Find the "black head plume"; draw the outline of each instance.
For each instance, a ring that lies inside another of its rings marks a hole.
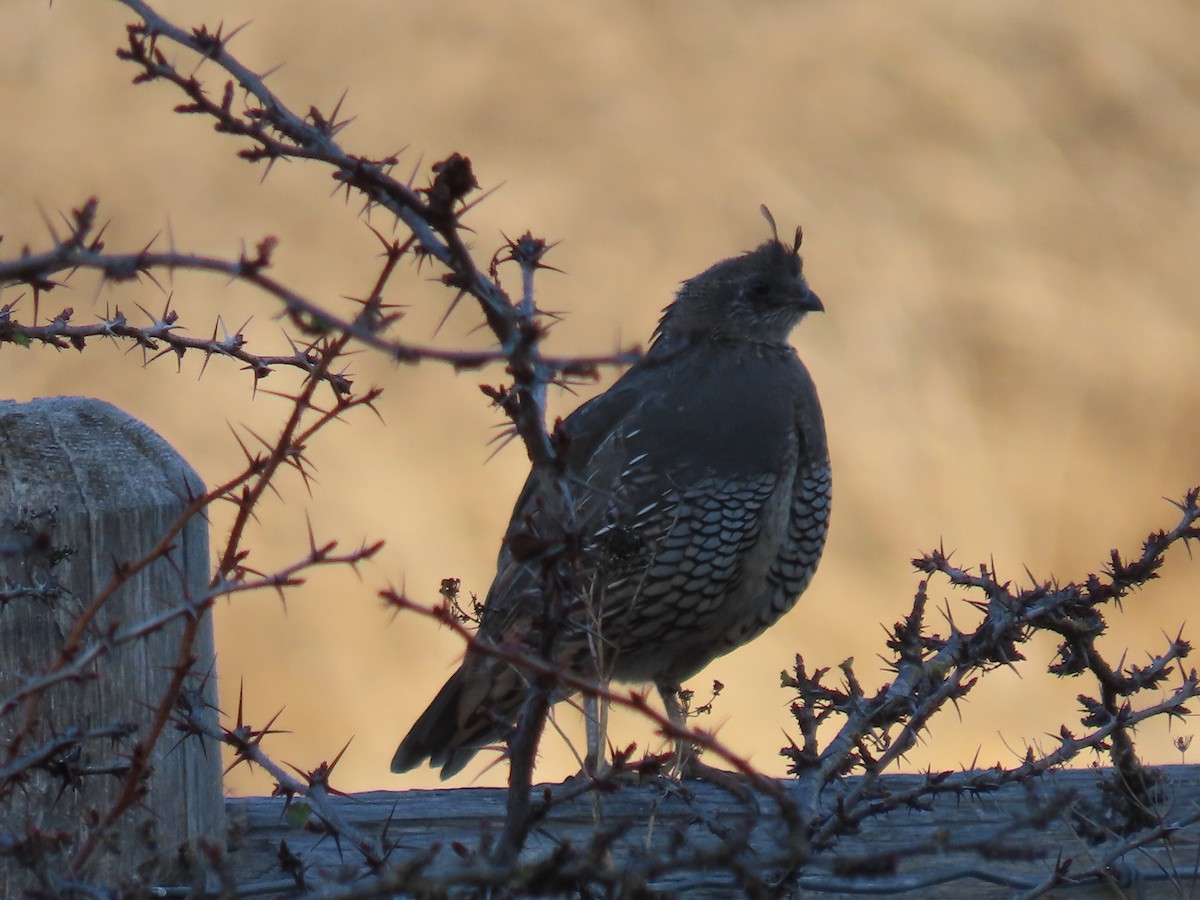
[[[760,204],[760,211],[770,226],[772,232],[772,236],[775,241],[782,244],[779,236],[776,222],[768,207],[764,204]],[[794,237],[794,242],[790,251],[794,255],[798,254],[803,238],[802,226],[797,226]]]

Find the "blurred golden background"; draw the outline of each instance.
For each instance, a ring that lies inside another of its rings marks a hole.
[[[799,607],[760,640],[716,662],[692,684],[703,698],[713,677],[727,685],[706,725],[768,772],[783,773],[776,751],[793,731],[778,673],[801,651],[812,668],[854,657],[867,685],[879,684],[883,628],[906,613],[917,581],[908,560],[943,541],[963,565],[993,560],[1002,577],[1078,579],[1102,564],[1112,546],[1134,553],[1149,530],[1174,524],[1173,499],[1200,480],[1200,250],[1200,7],[1188,2],[873,2],[433,3],[162,2],[157,7],[180,25],[243,25],[230,49],[260,72],[295,111],[330,110],[345,91],[343,146],[370,156],[403,150],[402,173],[459,151],[471,157],[484,188],[503,187],[469,215],[480,261],[527,228],[559,245],[539,283],[539,305],[565,314],[546,352],[601,353],[647,338],[678,281],[766,237],[758,205],[768,203],[784,231],[803,223],[807,275],[829,310],[806,321],[793,337],[823,396],[835,469],[834,523],[822,569]],[[283,707],[269,753],[308,770],[353,740],[333,780],[343,790],[432,786],[436,773],[388,774],[393,748],[458,660],[457,639],[411,615],[394,620],[375,594],[390,583],[432,603],[445,576],[482,595],[527,461],[516,443],[489,460],[500,419],[476,387],[504,380],[499,370],[457,375],[444,366],[398,367],[364,352],[351,362],[358,385],[383,385],[382,422],[366,413],[327,431],[309,450],[320,480],[310,496],[295,477],[260,510],[252,562],[263,568],[304,554],[307,516],[319,538],[388,541],[385,551],[359,574],[327,571],[280,603],[267,594],[222,603],[216,614],[222,705],[232,715],[243,682],[247,718],[258,726]],[[320,165],[280,164],[269,174],[234,157],[243,144],[171,109],[184,98],[166,84],[131,86],[134,69],[113,57],[133,16],[115,3],[5,1],[1,34],[0,255],[48,244],[43,222],[97,194],[111,250],[157,245],[231,257],[269,233],[281,239],[274,276],[336,309],[369,291],[378,270],[378,243]],[[119,404],[169,438],[211,485],[233,474],[242,458],[227,423],[272,435],[286,407],[227,360],[160,361],[142,369],[138,351],[96,343],[83,354],[6,346],[0,352],[0,396],[88,394]],[[1029,647],[1030,665],[991,674],[959,711],[942,716],[908,766],[1009,763],[1064,722],[1078,724],[1074,695],[1092,685],[1040,676],[1055,647],[1043,639]],[[1200,567],[1176,552],[1162,581],[1114,613],[1106,647],[1138,664],[1193,617]],[[218,278],[180,275],[166,285],[192,334],[243,325],[256,353],[288,352],[274,305]],[[390,300],[408,305],[401,336],[446,347],[482,345],[476,312],[464,303],[434,335],[451,296],[410,267],[393,280]],[[115,303],[136,320],[136,303],[158,313],[165,295],[152,283],[104,288],[79,275],[43,300],[43,314],[70,304],[84,323]],[[563,741],[548,735],[538,777],[556,781],[577,768]],[[1164,726],[1140,734],[1147,762],[1178,761]],[[616,717],[613,742],[658,746],[645,722]],[[481,757],[455,783],[500,784],[506,771]],[[231,792],[266,792],[271,784],[240,766],[227,779]],[[563,414],[604,384],[572,395],[552,390],[553,412]],[[967,617],[960,599],[938,583],[931,597]],[[226,79],[208,64],[197,70],[217,95]],[[578,736],[578,714],[560,707],[560,722]],[[280,372],[262,386],[287,391],[295,382]],[[195,60],[166,48],[190,72]],[[214,543],[229,519],[214,517]]]

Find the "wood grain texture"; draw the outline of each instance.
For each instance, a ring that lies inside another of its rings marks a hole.
[[[27,676],[47,670],[59,656],[73,623],[122,563],[136,561],[159,542],[185,506],[188,493],[203,490],[200,479],[174,449],[149,428],[106,402],[61,396],[21,403],[0,400],[0,586],[51,585],[45,596],[19,596],[0,608],[0,704],[9,698]],[[85,730],[114,723],[130,723],[136,730],[130,739],[83,740],[79,767],[123,764],[145,728],[179,657],[180,621],[154,634],[107,651],[86,674],[90,677],[51,687],[39,707],[37,724],[22,744],[23,754],[75,729]],[[191,740],[176,747],[177,735],[169,730],[151,756],[152,774],[146,799],[124,816],[85,875],[119,881],[136,865],[160,856],[201,835],[220,835],[224,823],[219,752]],[[130,626],[173,606],[187,593],[199,594],[207,590],[209,573],[207,525],[197,516],[178,538],[168,560],[158,560],[118,589],[102,609],[81,643],[84,648],[105,642],[109,630]],[[84,820],[107,810],[119,791],[120,779],[111,775],[89,776],[64,789],[63,780],[41,771],[0,801],[0,834],[21,836],[31,823],[45,832],[66,831],[75,847],[85,832]],[[0,738],[5,744],[24,727],[28,708],[20,701],[0,714]],[[204,617],[193,672],[211,671],[214,657],[211,618]],[[0,859],[0,897],[17,893],[20,875],[13,864]],[[216,673],[201,690],[216,720]],[[46,548],[70,548],[65,560],[52,565]]]
[[[1089,869],[1104,859],[1122,839],[1093,844],[1083,839],[1071,813],[1094,817],[1098,781],[1112,770],[1090,769],[1052,772],[1032,788],[1012,784],[989,794],[940,797],[932,811],[899,810],[864,823],[860,834],[841,838],[835,849],[816,855],[799,883],[803,896],[848,897],[875,894],[940,898],[1017,896],[1050,876],[1059,861],[1070,861],[1073,873]],[[591,798],[580,798],[555,809],[532,835],[522,860],[544,859],[565,843],[585,853],[599,832],[616,834],[610,849],[613,868],[631,873],[714,851],[732,835],[746,834],[751,849],[744,857],[759,874],[771,875],[786,832],[770,801],[759,796],[757,814],[731,793],[711,784],[692,782],[670,791],[651,785],[626,788],[599,798],[598,817]],[[505,801],[504,789],[470,788],[366,793],[335,799],[336,810],[348,823],[377,837],[385,830],[396,846],[389,861],[397,867],[431,854],[422,875],[433,879],[469,869],[486,878],[479,849],[500,833]],[[282,798],[231,798],[227,811],[238,835],[228,858],[240,883],[287,885],[277,859],[281,841],[303,861],[310,888],[347,885],[366,874],[350,842],[335,840],[300,809],[287,814]],[[1190,823],[1165,840],[1159,838],[1130,853],[1108,882],[1095,879],[1051,892],[1052,897],[1193,896],[1200,857],[1200,827]],[[690,897],[730,897],[741,892],[729,873],[712,864],[666,873],[649,880],[654,888]],[[1200,772],[1193,766],[1170,766],[1158,810],[1164,822],[1182,821],[1198,811]],[[1032,803],[1050,803],[1059,809],[1041,829],[1028,824]],[[882,779],[883,789],[897,793],[915,785],[921,776],[897,775]],[[894,871],[850,874],[863,858],[894,864]],[[942,846],[937,854],[916,854],[912,849],[931,842]],[[984,840],[985,851],[954,849],[975,838]],[[563,789],[554,784],[535,789],[535,800]],[[838,791],[831,787],[822,802],[833,809]]]

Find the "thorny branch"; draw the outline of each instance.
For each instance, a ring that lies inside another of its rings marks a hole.
[[[0,306],[0,342],[28,346],[38,343],[58,349],[84,350],[90,338],[126,339],[142,349],[148,363],[170,354],[180,361],[189,351],[197,351],[207,359],[217,354],[243,362],[258,382],[277,367],[293,367],[311,375],[317,360],[312,344],[293,345],[290,355],[258,355],[245,350],[246,339],[240,328],[230,335],[218,319],[210,338],[194,338],[179,333],[183,326],[168,297],[161,315],[142,310],[150,324],[136,326],[117,308],[90,325],[72,324],[77,310],[66,306],[42,325],[36,325],[41,297],[66,282],[55,280],[60,273],[88,269],[97,271],[106,281],[119,282],[183,270],[220,274],[249,283],[280,302],[289,321],[312,342],[328,334],[344,334],[400,363],[441,362],[461,372],[508,360],[508,355],[503,349],[463,350],[420,345],[387,336],[385,331],[402,317],[379,306],[371,313],[365,304],[353,319],[339,316],[266,274],[271,265],[276,242],[268,236],[256,244],[253,254],[232,260],[175,251],[116,254],[105,251],[101,229],[95,228],[99,202],[93,197],[71,212],[66,236],[53,234],[54,248],[39,254],[25,253],[11,261],[0,258],[0,288],[27,285],[33,296],[33,323],[24,325],[17,317],[21,298]],[[600,356],[542,357],[539,361],[545,384],[560,379],[593,378],[601,366],[633,362],[637,353],[628,351]],[[380,238],[389,260],[396,260],[413,248]],[[344,375],[330,372],[324,376],[336,392],[347,392],[351,385]]]
[[[22,742],[34,732],[44,691],[89,671],[111,647],[143,637],[177,617],[185,624],[170,685],[156,704],[152,721],[130,755],[121,794],[75,854],[73,869],[82,868],[105,832],[137,799],[149,773],[148,751],[159,739],[185,690],[198,620],[215,598],[267,585],[281,591],[299,582],[285,569],[256,581],[247,579],[243,532],[279,471],[292,466],[308,481],[304,450],[311,435],[357,405],[370,406],[378,391],[355,395],[351,379],[333,368],[353,339],[402,361],[437,360],[463,369],[503,360],[515,384],[487,391],[509,417],[537,465],[552,465],[555,454],[544,424],[545,388],[552,380],[593,375],[597,365],[629,360],[629,353],[592,358],[546,359],[538,346],[546,331],[533,299],[533,273],[541,267],[547,244],[526,234],[494,257],[488,278],[477,268],[459,232],[465,197],[478,186],[468,160],[456,154],[435,165],[428,188],[414,188],[389,176],[396,159],[374,161],[345,154],[333,138],[340,126],[313,109],[307,117],[296,116],[266,88],[264,81],[226,52],[223,38],[202,28],[188,34],[169,24],[143,3],[129,2],[144,21],[129,28],[129,45],[117,54],[144,70],[134,81],[165,80],[179,86],[192,101],[177,111],[213,115],[220,131],[251,138],[253,146],[240,154],[252,163],[294,156],[331,164],[336,179],[365,196],[368,205],[388,208],[414,232],[409,241],[384,243],[387,260],[369,296],[353,319],[339,318],[267,274],[275,241],[268,237],[234,261],[174,251],[106,252],[94,198],[71,213],[64,236],[51,229],[53,247],[42,253],[23,252],[16,259],[0,259],[0,289],[26,286],[32,295],[32,322],[22,324],[15,315],[21,297],[0,307],[0,343],[82,349],[95,337],[129,340],[142,349],[147,362],[172,353],[179,359],[190,351],[243,361],[257,382],[278,367],[299,368],[305,377],[278,438],[261,453],[246,452],[246,470],[216,491],[189,498],[180,521],[144,559],[120,565],[109,586],[98,592],[72,627],[60,657],[48,672],[27,680],[6,704],[24,709],[24,722],[7,748],[10,764],[20,759]],[[169,299],[160,316],[147,312],[148,326],[132,325],[118,308],[92,325],[72,324],[73,310],[67,307],[43,324],[38,320],[42,298],[80,268],[96,270],[104,281],[116,283],[180,270],[220,273],[253,285],[282,303],[283,313],[306,339],[288,355],[264,356],[248,353],[241,331],[205,340],[184,336]],[[235,521],[218,559],[210,593],[182,601],[176,614],[159,617],[85,646],[82,641],[97,613],[122,583],[166,555],[184,522],[219,497],[235,504]],[[495,351],[445,351],[386,338],[384,331],[400,317],[386,311],[382,292],[399,259],[405,254],[438,260],[448,270],[441,280],[462,295],[475,297],[499,345]],[[234,114],[232,81],[226,84],[221,104],[210,102],[199,79],[182,75],[158,48],[160,40],[173,41],[226,69],[255,103]],[[514,304],[494,277],[497,263],[510,260],[521,265],[523,296]],[[333,388],[334,406],[322,411],[314,404],[314,391],[325,382]],[[13,598],[37,594],[33,585],[9,591]],[[364,554],[338,560],[351,564],[371,554]]]
[[[377,206],[388,210],[411,230],[419,255],[437,260],[448,270],[441,278],[445,285],[475,299],[514,380],[511,405],[505,406],[535,465],[550,465],[556,457],[546,428],[541,400],[547,373],[553,369],[541,356],[539,344],[545,330],[533,303],[512,301],[499,283],[478,268],[462,236],[460,221],[466,198],[478,185],[469,159],[456,153],[434,165],[430,186],[420,189],[391,177],[397,156],[375,160],[347,153],[334,139],[345,123],[338,121],[339,108],[327,115],[312,107],[304,117],[294,114],[267,86],[265,80],[230,54],[227,38],[202,26],[188,32],[173,25],[140,0],[119,0],[140,16],[142,22],[128,27],[128,45],[117,54],[141,69],[134,83],[164,80],[176,85],[190,101],[175,108],[180,113],[207,116],[215,121],[216,130],[248,140],[251,144],[238,155],[251,162],[266,162],[269,166],[281,159],[307,159],[332,166],[334,179],[363,196],[367,211]],[[233,76],[225,84],[219,101],[210,97],[196,75],[183,75],[158,46],[162,39],[189,49]],[[235,94],[239,90],[246,96],[242,110],[235,109]]]
[[[578,693],[638,712],[656,728],[658,735],[670,741],[680,738],[691,740],[699,750],[710,753],[735,770],[757,788],[785,807],[791,802],[782,786],[761,774],[748,760],[719,741],[714,733],[700,728],[682,729],[650,704],[644,691],[614,689],[610,685],[575,674],[520,646],[486,642],[477,638],[473,630],[461,621],[450,606],[431,607],[413,600],[403,593],[388,588],[381,595],[387,603],[397,609],[433,619],[457,634],[472,650],[517,666],[533,677],[549,678],[560,692]],[[646,757],[640,769],[647,772],[657,772],[668,757]]]
[[[1103,606],[1117,603],[1156,577],[1169,547],[1200,538],[1200,488],[1194,488],[1178,506],[1182,515],[1174,528],[1149,535],[1139,558],[1127,564],[1114,550],[1106,571],[1063,586],[1048,582],[1017,590],[981,564],[978,576],[955,566],[941,549],[913,561],[918,571],[944,576],[950,584],[982,593],[986,599],[971,604],[984,615],[974,631],[961,631],[949,615],[950,633],[945,637],[929,633],[924,622],[928,583],[921,582],[910,616],[894,627],[888,643],[897,677],[872,697],[866,697],[849,663],[843,665],[844,688],[828,687],[824,668],[808,676],[802,659],[782,680],[798,694],[793,707],[805,744],[783,749],[805,790],[804,809],[814,810],[823,787],[851,770],[867,775],[839,801],[853,813],[827,817],[812,837],[817,844],[829,841],[880,808],[878,800],[867,801],[877,790],[878,776],[912,746],[931,718],[949,703],[963,699],[987,671],[1025,659],[1019,650],[1037,631],[1048,631],[1064,638],[1050,672],[1064,678],[1091,672],[1101,688],[1101,701],[1081,693],[1083,735],[1079,736],[1063,725],[1052,751],[1035,754],[1031,747],[1020,765],[977,773],[939,774],[902,798],[887,798],[882,805],[911,804],[936,793],[990,790],[1006,782],[1022,781],[1066,764],[1085,751],[1107,752],[1115,767],[1106,826],[1123,835],[1153,824],[1155,774],[1141,766],[1132,750],[1134,727],[1152,717],[1179,718],[1189,713],[1186,703],[1200,694],[1200,681],[1194,669],[1183,670],[1181,665],[1192,646],[1178,637],[1144,667],[1111,668],[1094,642],[1105,629]],[[1144,692],[1159,690],[1178,667],[1179,683],[1164,699],[1135,708],[1133,699]],[[836,717],[844,721],[833,738],[821,748],[816,727]]]
[[[941,549],[913,561],[920,572],[982,597],[968,604],[981,618],[973,629],[960,628],[947,608],[948,634],[936,634],[926,623],[929,581],[921,582],[911,610],[888,637],[893,680],[869,695],[848,662],[839,667],[840,683],[831,686],[826,668],[809,671],[801,658],[782,681],[797,694],[793,710],[801,741],[784,748],[796,783],[775,783],[703,729],[680,729],[639,695],[580,678],[549,662],[547,649],[486,645],[446,607],[429,608],[391,590],[383,594],[397,609],[439,620],[473,648],[519,667],[537,687],[507,746],[512,776],[506,828],[495,846],[486,841],[453,872],[430,875],[436,852],[422,851],[400,860],[396,839],[365,832],[341,813],[331,781],[340,758],[294,775],[263,752],[276,719],[258,728],[245,721],[240,700],[235,722],[221,728],[190,698],[195,624],[218,597],[295,587],[313,567],[356,564],[375,555],[378,543],[343,554],[314,540],[301,560],[264,575],[250,568],[245,530],[284,470],[293,469],[308,482],[307,445],[327,424],[378,398],[375,388],[360,393],[340,367],[352,342],[406,362],[442,362],[460,370],[502,362],[513,384],[485,390],[510,420],[535,465],[554,471],[557,446],[544,421],[546,386],[634,358],[630,352],[591,357],[548,357],[540,349],[547,327],[535,301],[534,280],[549,246],[529,234],[507,242],[485,271],[477,266],[463,237],[462,218],[478,185],[470,160],[456,153],[433,165],[425,188],[393,178],[397,156],[372,159],[341,148],[339,111],[296,114],[227,48],[232,34],[176,27],[140,0],[119,0],[139,17],[117,54],[136,68],[135,83],[165,81],[184,93],[180,114],[205,117],[241,143],[240,158],[268,167],[286,158],[329,166],[338,184],[364,198],[364,213],[383,208],[409,229],[407,240],[385,240],[385,262],[352,316],[337,315],[268,274],[275,239],[265,238],[234,260],[168,250],[113,253],[105,248],[94,199],[74,210],[48,250],[0,260],[0,290],[23,289],[33,298],[29,321],[16,317],[25,293],[0,306],[0,344],[85,349],[94,337],[129,341],[147,360],[190,353],[243,363],[257,382],[276,369],[296,369],[303,377],[276,437],[245,455],[243,470],[217,487],[186,498],[183,516],[141,560],[124,561],[77,617],[54,664],[0,699],[0,717],[22,714],[0,767],[0,798],[34,771],[48,771],[66,787],[102,773],[121,779],[122,790],[72,856],[70,869],[78,873],[112,826],[136,803],[149,778],[149,749],[169,735],[226,744],[234,759],[268,771],[288,804],[305,804],[307,824],[354,850],[366,879],[338,896],[372,896],[388,890],[439,893],[453,887],[502,891],[650,892],[666,873],[720,870],[748,892],[855,889],[880,876],[890,887],[921,886],[961,877],[985,878],[1037,896],[1059,885],[1112,877],[1113,867],[1148,842],[1163,841],[1196,816],[1167,823],[1157,810],[1159,777],[1137,760],[1132,732],[1139,723],[1157,717],[1180,718],[1200,689],[1200,678],[1182,666],[1192,647],[1179,636],[1145,666],[1112,665],[1095,645],[1111,609],[1157,576],[1169,547],[1200,537],[1199,488],[1186,494],[1177,526],[1150,536],[1138,557],[1126,560],[1114,551],[1106,569],[1077,583],[1012,587],[987,566],[961,569]],[[533,762],[551,699],[576,692],[637,711],[666,738],[684,737],[733,768],[748,786],[773,800],[781,823],[764,849],[762,818],[751,802],[741,825],[703,821],[722,843],[703,848],[680,836],[670,853],[616,863],[611,851],[630,823],[599,822],[592,844],[528,859],[519,855],[528,837],[559,806],[591,792],[609,792],[660,773],[664,759],[618,751],[610,774],[532,796]],[[960,772],[932,772],[903,788],[883,779],[947,705],[962,701],[988,671],[1024,662],[1021,648],[1038,632],[1051,632],[1061,641],[1051,673],[1094,680],[1095,691],[1080,694],[1082,733],[1063,727],[1052,750],[1028,752],[1018,765]],[[91,324],[76,324],[70,307],[40,322],[42,299],[82,268],[113,284],[182,271],[215,273],[247,283],[273,298],[302,338],[287,354],[252,355],[240,330],[205,339],[186,336],[169,300],[140,327],[115,308]],[[1099,804],[1063,797],[1031,806],[1023,820],[971,837],[915,839],[904,849],[839,858],[839,843],[874,819],[902,810],[926,810],[940,797],[973,796],[1032,781],[1087,752],[1108,754],[1113,769]],[[105,653],[160,630],[176,619],[186,623],[168,688],[153,701],[150,725],[135,735],[121,722],[45,736],[39,730],[42,700],[49,688],[94,675]],[[97,613],[123,582],[165,556],[187,520],[220,499],[234,504],[235,522],[220,548],[210,588],[153,617],[102,634],[93,625]],[[472,297],[497,346],[485,351],[446,350],[399,340],[388,333],[401,318],[385,301],[387,284],[403,256],[442,266],[441,281],[459,298]],[[1083,837],[1103,848],[1091,869],[1056,866],[1041,883],[1009,878],[985,866],[915,880],[900,873],[899,858],[967,849],[987,860],[1018,851],[1002,840],[1008,827],[1036,829],[1066,816]],[[168,58],[165,46],[191,51],[228,77],[215,93]],[[136,737],[136,745],[118,766],[89,766],[79,762],[86,745]],[[0,857],[19,857],[37,840],[46,852],[61,852],[56,835],[0,836]],[[0,602],[54,602],[53,584],[5,585]],[[496,273],[506,261],[521,267],[522,295],[510,299]],[[281,846],[280,867],[303,889],[307,865]],[[568,559],[555,575],[561,591],[571,591]],[[324,409],[315,400],[320,384],[332,387],[332,403]],[[50,893],[78,888],[64,880],[47,882]],[[555,616],[555,592],[547,591],[547,615]]]

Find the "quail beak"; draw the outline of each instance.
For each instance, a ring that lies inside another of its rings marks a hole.
[[[807,312],[824,312],[825,308],[819,296],[813,291],[806,288],[806,294],[800,299],[798,304],[799,308]]]

